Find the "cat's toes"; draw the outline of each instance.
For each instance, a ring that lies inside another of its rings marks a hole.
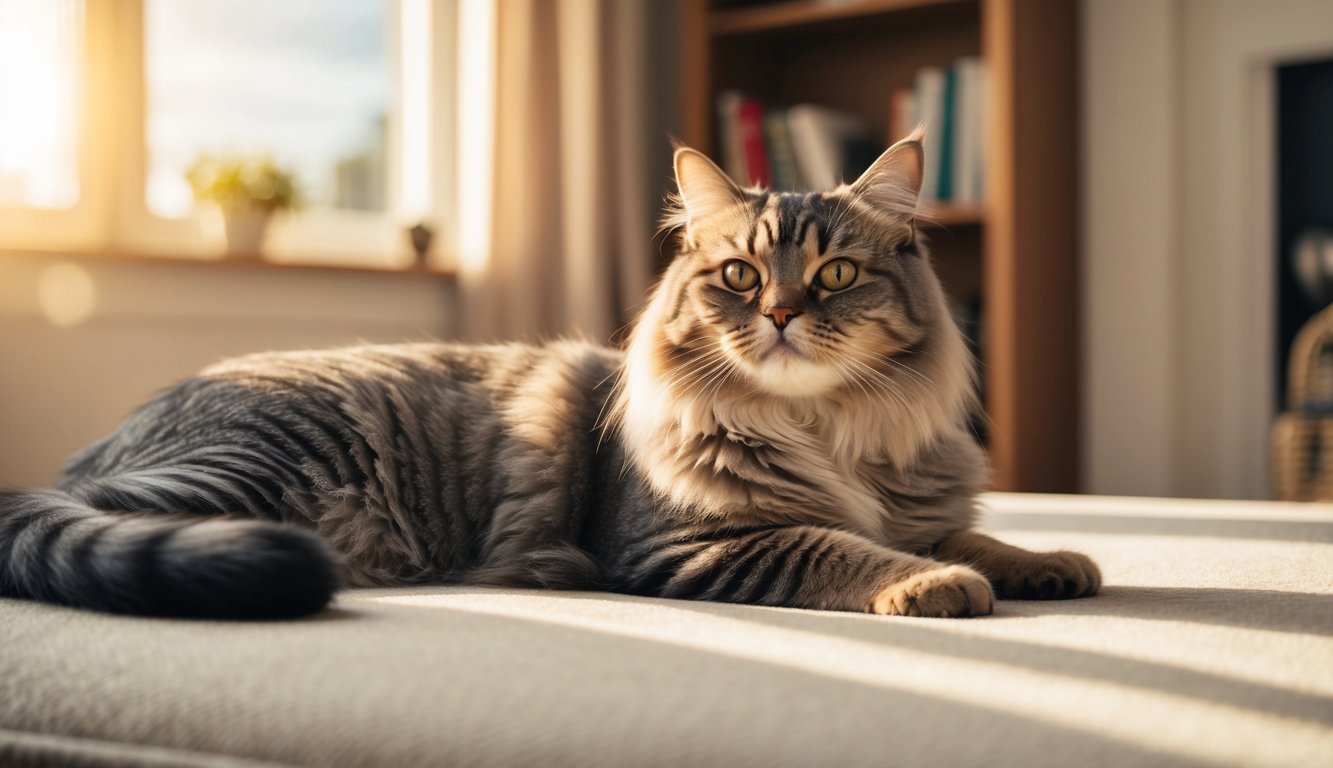
[[[1000,597],[1006,599],[1049,600],[1078,598],[1094,595],[1101,586],[1101,575],[1098,566],[1088,557],[1077,552],[1060,551],[1048,553],[1037,553],[1015,565],[1011,572],[998,579],[996,586]]]
[[[872,601],[871,610],[878,614],[944,618],[990,615],[993,605],[993,592],[989,581],[973,569],[958,565],[942,565],[918,573],[882,589]]]

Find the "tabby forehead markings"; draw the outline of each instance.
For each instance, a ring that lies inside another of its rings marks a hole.
[[[827,202],[824,196],[816,194],[782,193],[771,195],[765,193],[754,198],[751,208],[752,212],[747,231],[736,237],[743,238],[743,246],[738,238],[737,247],[756,257],[765,255],[781,265],[773,268],[778,279],[795,279],[793,267],[797,261],[808,266],[807,244],[815,245],[817,256],[825,256],[831,244],[832,230]],[[801,258],[782,257],[791,252],[800,254]]]

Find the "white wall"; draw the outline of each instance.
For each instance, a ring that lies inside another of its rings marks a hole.
[[[451,282],[441,277],[404,274],[143,262],[109,262],[0,254],[0,487],[50,486],[69,454],[107,433],[134,407],[162,388],[219,359],[254,351],[336,346],[360,341],[387,342],[449,336],[456,328]],[[49,268],[63,261],[86,270],[97,298],[91,315],[79,325],[62,329],[45,318],[38,296],[39,280]]]
[[[1175,166],[1177,126],[1177,13],[1174,3],[1157,0],[1096,0],[1084,3],[1082,64],[1083,228],[1082,308],[1084,312],[1083,475],[1085,491],[1169,495],[1173,492],[1171,433],[1162,427],[1174,418],[1171,326],[1160,323],[1174,311],[1174,202],[1178,193]],[[1130,39],[1134,55],[1125,55]]]
[[[1083,0],[1083,151],[1084,465],[1085,491],[1108,493],[1259,498],[1269,494],[1268,429],[1273,417],[1271,379],[1273,303],[1272,250],[1273,66],[1333,55],[1333,4],[1324,0]]]

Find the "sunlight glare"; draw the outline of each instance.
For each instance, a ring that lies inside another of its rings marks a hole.
[[[494,0],[461,0],[459,7],[458,145],[458,215],[457,238],[459,270],[466,276],[483,273],[489,260],[495,101],[494,96],[494,50],[495,16]]]
[[[431,122],[432,84],[431,80],[432,12],[430,0],[400,0],[400,78],[401,86],[400,119],[401,165],[400,210],[405,219],[413,222],[426,217],[432,208],[430,183],[432,126]]]
[[[77,165],[77,122],[81,79],[84,8],[82,0],[0,0],[0,114],[7,116],[0,120],[0,205],[66,209],[76,204],[79,195]]]
[[[37,299],[41,312],[50,323],[58,327],[67,328],[81,324],[91,316],[97,304],[97,294],[95,282],[86,269],[76,265],[62,262],[52,265],[41,273],[37,283]]]

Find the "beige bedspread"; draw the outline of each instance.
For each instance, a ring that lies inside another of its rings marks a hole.
[[[234,765],[647,766],[1268,765],[1333,766],[1333,508],[1326,506],[994,495],[986,527],[1020,546],[1085,550],[1102,564],[1107,587],[1094,599],[1048,603],[999,602],[994,617],[972,620],[906,619],[629,598],[600,594],[445,588],[349,592],[324,616],[291,623],[207,623],[114,617],[16,601],[0,601],[0,765]]]

